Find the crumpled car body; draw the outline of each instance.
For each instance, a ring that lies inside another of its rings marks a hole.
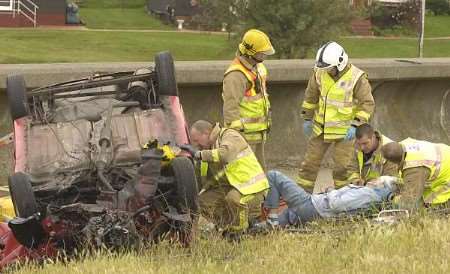
[[[115,249],[126,249],[155,243],[165,237],[179,241],[184,245],[189,245],[198,210],[198,188],[192,161],[177,145],[189,143],[187,125],[179,99],[172,58],[169,53],[163,52],[155,56],[155,66],[134,71],[102,75],[97,74],[83,79],[51,85],[26,92],[26,87],[22,76],[15,75],[8,77],[7,91],[14,127],[14,173],[9,178],[9,188],[17,217],[0,225],[0,267],[25,258],[32,259],[56,256],[61,249],[67,254],[76,249],[104,247]]]

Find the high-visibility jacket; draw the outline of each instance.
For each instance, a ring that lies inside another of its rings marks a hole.
[[[426,182],[423,194],[423,199],[425,203],[435,205],[447,202],[450,198],[450,147],[444,144],[438,144],[409,138],[399,143],[403,146],[406,155],[402,165],[402,171],[410,168],[421,167],[425,167],[429,169],[430,173],[429,177]]]
[[[360,177],[366,182],[379,177],[383,175],[383,169],[385,164],[387,160],[382,156],[381,151],[381,147],[386,144],[393,142],[392,140],[385,136],[378,133],[376,133],[379,137],[379,144],[377,149],[373,153],[370,159],[370,166],[367,171],[363,175],[363,170],[366,163],[364,161],[364,153],[358,149],[357,156],[359,170]]]
[[[353,99],[353,91],[358,81],[364,74],[364,72],[352,64],[347,71],[336,81],[323,69],[315,69],[315,78],[320,91],[320,95],[318,105],[304,101],[302,107],[305,109],[315,109],[313,131],[317,137],[323,133],[325,140],[343,139],[356,116],[361,117],[368,121],[370,114],[365,111],[356,109],[356,105]]]
[[[223,169],[216,171],[213,175],[215,180],[219,181],[225,176],[227,182],[235,188],[243,195],[248,195],[261,192],[269,188],[268,181],[263,170],[251,148],[247,145],[245,149],[241,150],[234,159],[228,161],[223,167]],[[212,157],[212,162],[217,163],[221,162],[221,161],[218,149],[221,144],[222,138],[227,138],[225,133],[228,131],[234,131],[233,129],[221,129],[218,137],[211,151]],[[207,162],[202,162],[201,169],[201,177],[207,177]]]
[[[229,127],[238,130],[243,130],[245,136],[248,141],[252,141],[247,138],[247,135],[250,136],[254,133],[269,130],[271,121],[270,118],[270,104],[266,88],[267,70],[263,63],[258,63],[255,71],[250,70],[242,64],[238,58],[235,58],[232,63],[226,71],[225,75],[233,71],[239,71],[243,73],[251,85],[249,89],[245,91],[244,96],[239,104],[240,119],[238,120],[232,121]]]

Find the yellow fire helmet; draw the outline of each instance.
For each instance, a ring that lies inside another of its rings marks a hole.
[[[0,197],[0,222],[5,222],[14,217],[15,217],[15,213],[13,204],[10,196]]]
[[[268,36],[263,32],[259,30],[255,29],[250,29],[243,35],[242,41],[239,45],[239,49],[240,53],[244,55],[253,56],[257,53],[262,53],[266,55],[271,55],[275,54],[275,50],[272,45]]]

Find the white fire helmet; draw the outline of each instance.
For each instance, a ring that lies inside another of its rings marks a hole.
[[[348,56],[345,51],[344,48],[334,41],[330,41],[324,45],[317,51],[315,67],[323,69],[330,68],[336,66],[339,71],[343,71],[347,65],[348,61]]]

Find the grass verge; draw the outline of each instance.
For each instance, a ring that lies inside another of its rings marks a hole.
[[[76,261],[48,263],[42,268],[31,264],[21,269],[16,273],[54,273],[63,272],[67,274],[74,273],[320,273],[446,273],[450,267],[450,230],[444,229],[450,225],[450,220],[431,217],[407,221],[395,226],[375,226],[369,222],[357,223],[346,226],[330,223],[318,224],[319,228],[308,234],[279,232],[247,238],[237,244],[229,243],[215,236],[200,241],[190,249],[177,248],[165,243],[142,252],[142,254],[132,253],[115,254],[101,253]]]
[[[139,8],[130,8],[126,9],[116,8],[80,8],[80,16],[83,23],[90,29],[136,29],[159,30],[175,30],[174,26],[162,24],[162,21],[154,16],[148,15],[144,7]]]
[[[46,63],[69,62],[102,62],[151,61],[156,52],[167,50],[171,51],[176,60],[205,60],[228,59],[232,58],[234,51],[228,43],[227,37],[223,35],[184,33],[151,33],[137,32],[81,31],[41,30],[10,30],[2,29],[0,33],[2,37],[0,63]]]
[[[444,16],[439,16],[427,15],[425,19],[425,38],[442,37],[450,37],[450,15]],[[391,37],[418,37],[417,30],[398,25],[388,29],[380,29],[374,26],[374,30],[376,34],[380,36]]]
[[[0,34],[3,40],[0,44],[0,63],[47,63],[70,62],[119,62],[148,61],[152,60],[154,54],[160,51],[168,50],[172,52],[176,60],[227,60],[233,57],[235,50],[235,45],[229,42],[226,35],[203,34],[195,33],[120,31],[89,31],[31,30],[23,29],[19,30],[1,29]],[[343,38],[339,40],[345,47],[351,58],[411,58],[417,56],[417,43],[416,39]],[[424,47],[424,57],[450,57],[450,39],[445,40],[425,40]],[[313,58],[315,54],[311,51],[309,58]]]
[[[450,37],[450,15],[445,15],[447,16],[426,16],[425,21],[426,22],[425,27],[425,37]]]
[[[121,8],[125,9],[130,8],[137,8],[144,7],[146,4],[147,0],[84,0],[78,1],[80,7],[85,8],[83,7],[96,8]]]
[[[414,39],[392,39],[388,38],[384,39],[376,38],[377,39],[369,38],[344,38],[346,39],[339,39],[343,46],[346,50],[351,58],[409,58],[418,57],[418,41]],[[424,57],[450,57],[450,39],[448,40],[424,40]]]

